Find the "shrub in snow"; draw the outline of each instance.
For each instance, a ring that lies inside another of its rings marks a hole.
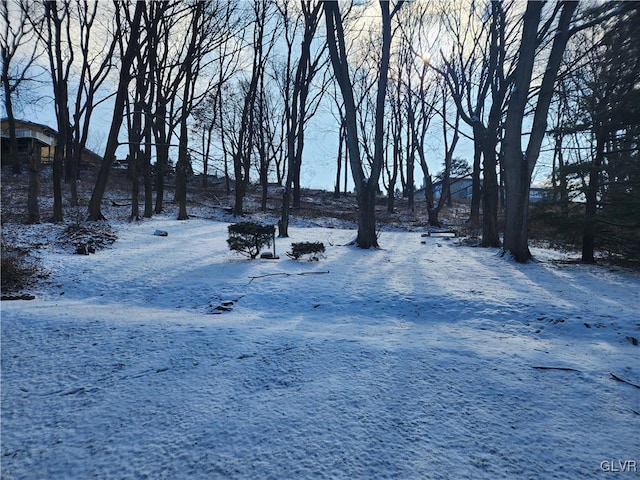
[[[29,256],[29,252],[23,249],[13,248],[3,244],[1,256],[1,288],[2,294],[18,291],[26,287],[35,282],[37,278],[41,278],[46,276],[41,270],[37,264],[35,259]]]
[[[230,250],[235,251],[251,258],[255,259],[260,252],[261,248],[265,246],[270,246],[275,233],[275,227],[272,225],[264,225],[252,222],[239,222],[241,223],[232,224],[228,226],[229,237],[227,240]]]
[[[308,255],[309,261],[318,261],[319,259],[325,251],[325,245],[321,242],[300,242],[291,244],[292,249],[291,252],[287,252],[287,255],[291,258],[297,260],[306,255]]]

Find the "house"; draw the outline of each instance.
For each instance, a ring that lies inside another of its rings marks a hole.
[[[530,187],[529,198],[530,203],[535,203],[546,200],[550,200],[552,195],[552,191],[550,188],[542,187]]]
[[[16,137],[18,147],[18,154],[21,164],[26,165],[30,165],[33,158],[32,155],[36,155],[42,165],[52,164],[56,144],[58,136],[58,132],[46,125],[23,120],[15,119]],[[10,141],[9,128],[9,123],[7,118],[1,118],[1,159],[3,166],[9,162]],[[85,148],[81,160],[81,168],[99,166],[102,161],[102,157],[94,152]]]
[[[16,137],[18,148],[18,155],[22,164],[29,165],[33,154],[39,155],[40,161],[43,164],[52,163],[56,140],[58,132],[48,126],[31,122],[15,119]],[[9,123],[7,118],[1,118],[1,151],[2,165],[9,163],[9,153],[10,149],[9,142],[10,137],[9,132]]]
[[[459,201],[470,201],[472,196],[472,179],[468,177],[451,178],[450,188],[452,200]],[[442,190],[442,179],[432,183],[433,193],[436,200],[440,197]],[[423,187],[415,191],[415,198],[424,198],[427,193],[423,182]]]
[[[450,189],[451,199],[455,201],[470,201],[472,197],[472,187],[473,183],[471,177],[455,177],[450,179]],[[439,180],[433,183],[433,192],[435,198],[439,198],[442,192],[443,184],[443,180]]]
[[[451,197],[453,201],[471,201],[472,197],[472,179],[469,177],[457,177],[451,179],[450,187]],[[548,199],[550,194],[550,189],[545,187],[531,187],[529,197],[531,203],[536,203],[540,201]],[[434,197],[436,200],[440,197],[442,190],[442,180],[439,180],[433,183],[433,189]],[[420,195],[424,198],[424,189],[420,189]]]

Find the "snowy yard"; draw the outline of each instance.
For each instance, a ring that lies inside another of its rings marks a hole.
[[[202,479],[387,478],[410,479],[530,479],[638,478],[640,474],[640,390],[631,384],[640,384],[640,276],[623,269],[552,262],[560,253],[534,249],[538,261],[521,266],[499,256],[499,251],[458,246],[453,238],[422,238],[418,232],[381,232],[381,250],[363,251],[344,245],[356,235],[352,230],[292,227],[290,239],[276,241],[280,260],[247,260],[227,250],[227,223],[201,219],[179,222],[164,216],[135,225],[121,225],[113,247],[88,256],[70,254],[50,245],[41,250],[42,265],[53,273],[31,301],[2,302],[2,373],[1,462],[3,479]],[[319,262],[294,261],[283,255],[293,241],[323,241],[327,257]],[[152,236],[155,229],[167,230],[168,237]],[[215,309],[225,302],[230,311]]]

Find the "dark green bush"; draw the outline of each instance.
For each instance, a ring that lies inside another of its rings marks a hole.
[[[296,260],[297,260],[306,255],[308,255],[310,261],[318,261],[321,255],[325,252],[325,248],[323,242],[299,242],[291,244],[292,249],[291,252],[287,252],[287,256]]]
[[[258,256],[262,247],[271,245],[275,232],[275,227],[272,225],[264,225],[252,222],[242,222],[234,224],[228,226],[229,237],[227,240],[230,250],[234,251],[254,259]]]

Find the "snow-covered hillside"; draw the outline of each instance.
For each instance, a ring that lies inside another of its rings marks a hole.
[[[227,250],[227,223],[202,219],[179,222],[166,216],[140,223],[119,225],[116,244],[91,256],[74,255],[50,243],[40,250],[42,265],[53,273],[31,301],[2,302],[1,466],[3,479],[353,478],[450,479],[636,478],[640,471],[640,389],[632,385],[640,385],[640,276],[623,269],[556,262],[560,253],[534,249],[537,261],[522,266],[499,256],[499,251],[458,246],[455,239],[397,231],[381,232],[380,250],[363,251],[346,245],[354,236],[353,230],[293,227],[291,239],[276,241],[280,260],[247,260]],[[328,251],[320,262],[294,261],[283,255],[293,241],[323,241]],[[33,226],[30,236],[45,235],[47,226]],[[169,232],[166,238],[152,235],[157,228]]]

